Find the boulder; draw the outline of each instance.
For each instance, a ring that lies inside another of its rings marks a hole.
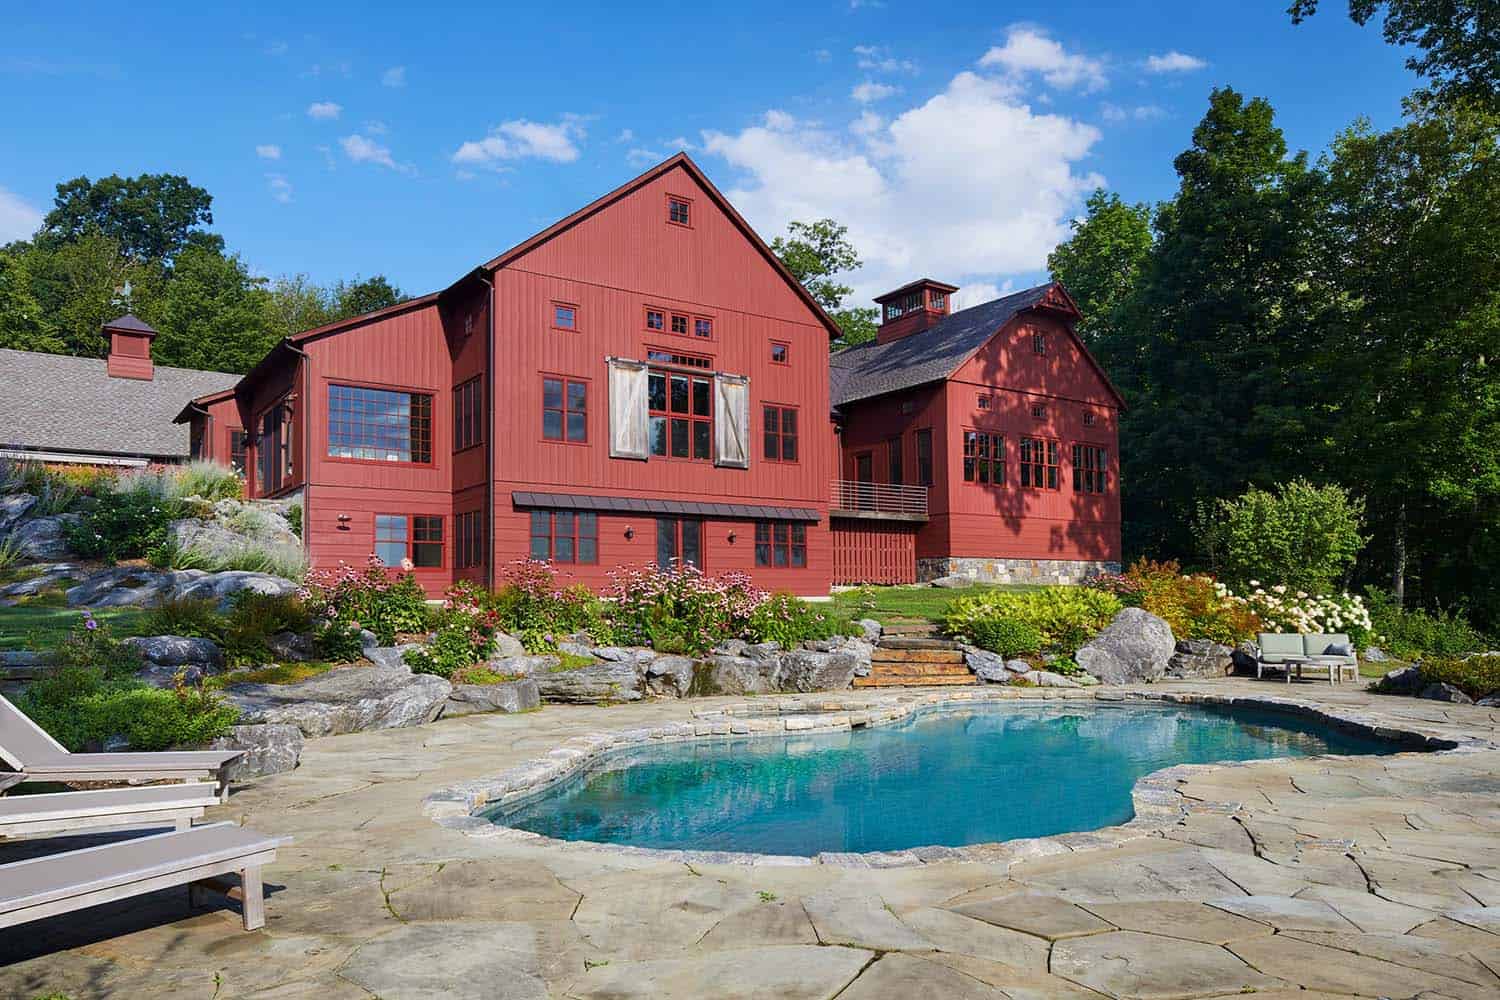
[[[1369,646],[1363,651],[1362,656],[1366,661],[1374,663],[1386,662],[1391,658],[1383,650],[1375,646]]]
[[[1169,625],[1163,620],[1139,608],[1124,608],[1108,626],[1077,652],[1075,659],[1082,668],[1106,684],[1124,684],[1155,681],[1164,676],[1169,661],[1175,651],[1176,644]]]
[[[362,650],[362,654],[365,659],[379,667],[390,670],[409,670],[404,658],[406,652],[411,649],[420,648],[420,644],[410,643],[391,647],[378,646],[365,646]]]
[[[414,675],[407,668],[365,667],[345,667],[290,685],[242,684],[228,686],[224,696],[241,709],[243,722],[294,724],[305,736],[316,737],[368,730],[405,727],[434,721],[446,702],[453,686],[447,680],[431,675]]]
[[[30,511],[39,500],[36,496],[24,493],[15,493],[0,496],[0,536],[4,535]]]
[[[948,575],[931,580],[931,586],[946,589],[964,589],[973,586],[974,581],[971,577],[956,575]]]
[[[8,537],[17,547],[22,558],[37,560],[60,560],[68,555],[69,550],[63,535],[64,526],[81,520],[77,514],[61,514],[51,516],[39,517],[20,522],[9,531]]]
[[[1436,682],[1423,687],[1417,696],[1424,699],[1460,704],[1473,704],[1473,699],[1456,687],[1445,682]]]
[[[694,661],[689,657],[677,655],[658,656],[646,666],[645,677],[646,688],[649,694],[676,697],[686,697],[690,692],[694,674]]]
[[[314,635],[307,633],[279,632],[266,637],[266,646],[276,659],[281,662],[306,662],[316,658],[316,643]]]
[[[296,726],[288,724],[244,724],[231,727],[228,735],[217,739],[210,744],[210,749],[223,750],[243,750],[246,754],[227,766],[224,773],[227,780],[233,782],[294,770],[298,765],[304,742],[303,732]]]
[[[168,530],[169,538],[178,549],[200,553],[212,559],[227,559],[241,552],[252,542],[259,548],[269,549],[283,555],[290,561],[301,559],[303,545],[289,530],[281,531],[276,530],[241,533],[220,520],[207,521],[191,518],[171,521]],[[258,512],[257,517],[273,518],[281,522],[279,516],[269,512]]]
[[[1259,652],[1258,648],[1253,642],[1243,641],[1235,646],[1231,654],[1231,660],[1232,668],[1235,673],[1253,675],[1256,670]]]
[[[186,577],[186,571],[166,570],[140,566],[117,566],[93,573],[65,592],[69,606],[85,607],[146,606],[159,603],[172,595],[179,582],[179,575]]]
[[[1476,706],[1491,708],[1500,707],[1500,692],[1498,692],[1479,699],[1475,702]]]
[[[1007,668],[1006,660],[998,654],[973,646],[964,646],[966,664],[981,682],[1005,684],[1010,682],[1013,672]],[[1023,673],[1030,670],[1029,665],[1024,665]]]
[[[561,664],[559,657],[549,654],[521,655],[507,657],[492,656],[487,665],[489,670],[498,674],[522,677],[529,677],[556,670]]]
[[[79,572],[77,566],[71,563],[64,562],[33,566],[33,575],[25,579],[0,588],[0,604],[10,604],[20,598],[34,596],[50,589],[73,577]]]
[[[1415,696],[1424,685],[1420,670],[1417,666],[1405,666],[1389,670],[1377,684],[1377,689],[1384,693]]]
[[[172,598],[217,598],[223,605],[236,593],[247,590],[256,593],[282,597],[298,591],[298,584],[288,579],[264,573],[234,570],[210,573],[194,570],[182,571],[187,579],[180,579],[172,593]]]
[[[1025,673],[1017,675],[1019,679],[1033,686],[1041,687],[1074,688],[1086,686],[1073,679],[1053,672],[1041,670],[1031,670]]]
[[[770,693],[778,690],[779,661],[736,656],[714,655],[696,664],[691,692],[693,696],[725,694],[734,695]]]
[[[524,646],[519,639],[504,632],[497,632],[494,637],[495,641],[495,650],[492,654],[492,659],[498,657],[502,658],[527,655]]]
[[[863,632],[863,636],[865,640],[873,643],[881,637],[883,630],[881,623],[875,620],[866,618],[856,621],[855,624],[861,628]]]
[[[143,669],[138,672],[142,679],[156,686],[165,687],[173,686],[179,673],[188,683],[197,683],[207,676],[222,670],[225,664],[223,652],[217,644],[206,638],[172,636],[128,637],[123,644],[137,651],[143,660]]]
[[[782,647],[775,640],[747,645],[742,655],[752,659],[763,660],[775,659],[780,654]]]
[[[595,648],[585,647],[585,654],[604,661],[640,666],[650,663],[658,654],[650,648],[637,647],[602,646]]]
[[[489,684],[454,684],[440,716],[444,718],[487,712],[516,713],[540,708],[540,694],[536,682],[528,677],[519,680]]]
[[[845,690],[851,686],[858,663],[856,656],[843,652],[820,652],[808,650],[786,652],[780,657],[779,689],[785,691],[804,692]]]
[[[1177,678],[1196,678],[1223,677],[1233,672],[1233,647],[1202,639],[1180,640],[1176,645],[1176,650],[1169,660],[1166,670],[1166,676]]]
[[[868,676],[872,671],[872,660],[874,649],[874,643],[864,638],[847,637],[841,650],[854,657],[856,662],[854,673],[856,677]]]
[[[558,651],[572,656],[590,659],[597,659],[595,650],[586,644],[570,640],[564,640],[555,644]],[[614,657],[605,657],[611,659]]]
[[[578,668],[538,672],[532,675],[543,701],[577,704],[603,704],[641,700],[642,674],[634,665],[604,662]]]
[[[749,645],[742,639],[729,639],[715,646],[712,652],[717,655],[732,656],[743,656]]]

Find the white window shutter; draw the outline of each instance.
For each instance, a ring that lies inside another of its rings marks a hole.
[[[722,467],[749,468],[749,379],[744,376],[720,374],[715,377],[715,429],[716,445],[715,464]]]
[[[644,363],[610,358],[608,380],[610,427],[610,457],[645,459],[649,456],[647,393],[648,371]]]

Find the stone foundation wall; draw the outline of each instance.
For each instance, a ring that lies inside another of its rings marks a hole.
[[[1102,573],[1120,573],[1122,568],[1118,562],[1090,560],[1043,560],[961,557],[941,557],[937,558],[918,558],[917,563],[918,582],[927,582],[946,576],[959,576],[986,583],[1068,584],[1075,584]]]

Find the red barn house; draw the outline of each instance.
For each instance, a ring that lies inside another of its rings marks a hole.
[[[1059,286],[1049,286],[947,317],[945,286],[929,281],[888,296],[880,343],[834,354],[831,389],[829,345],[839,329],[688,157],[679,154],[481,266],[439,292],[296,335],[281,343],[231,390],[196,399],[177,419],[190,424],[195,456],[239,463],[254,497],[299,497],[310,560],[317,568],[378,557],[393,567],[407,560],[433,595],[458,578],[495,585],[509,563],[527,556],[551,561],[566,579],[599,587],[616,567],[679,560],[712,573],[746,571],[763,587],[810,596],[827,594],[832,583],[916,578],[920,574],[1019,575],[1024,564],[1074,578],[1120,557],[1114,417],[1121,403],[1070,329],[1078,314]],[[963,489],[963,428],[991,430],[1012,451],[1011,475]],[[1017,488],[1023,437],[1014,427],[1032,398],[1055,408],[1028,428],[1045,429],[1054,461],[1041,489]],[[1033,329],[1056,342],[1046,358],[1015,355]],[[889,304],[919,286],[928,297],[920,314]],[[1078,481],[1074,445],[1086,442],[1091,470]],[[994,409],[971,415],[987,393]],[[987,338],[974,325],[995,319]]]

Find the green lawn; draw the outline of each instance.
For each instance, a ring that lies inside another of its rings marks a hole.
[[[29,648],[31,638],[36,637],[38,644],[46,648],[56,646],[81,619],[80,609],[46,605],[30,605],[13,607],[0,607],[0,649],[11,650]],[[145,612],[134,608],[94,609],[93,615],[96,619],[110,625],[115,634],[120,636],[132,634]]]
[[[991,585],[978,584],[964,589],[900,586],[866,587],[833,595],[833,606],[841,613],[855,618],[870,617],[883,623],[907,620],[939,622],[951,601],[958,597],[993,590],[1025,590],[1036,589],[1030,585]],[[873,597],[874,609],[861,608],[861,601],[867,595]]]

